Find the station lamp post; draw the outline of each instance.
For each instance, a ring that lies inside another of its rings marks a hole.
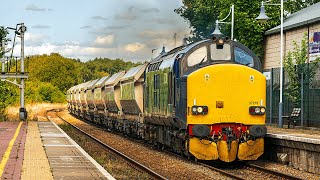
[[[227,16],[221,20],[216,20],[215,24],[216,26],[214,32],[213,31],[212,35],[222,35],[222,33],[221,33],[219,28],[219,24],[225,23],[226,24],[231,24],[231,40],[233,40],[234,32],[234,5],[231,5],[230,10]],[[231,14],[231,22],[223,22],[230,16]]]
[[[263,0],[261,3],[260,13],[259,16],[255,19],[261,22],[266,22],[269,18],[265,13],[265,5],[273,5],[280,6],[281,8],[281,13],[280,38],[280,91],[279,110],[278,118],[279,122],[279,127],[282,128],[283,126],[283,117],[282,119],[283,111],[283,71],[283,0],[281,0],[280,4],[277,4],[267,3],[271,1],[268,1],[264,2]]]

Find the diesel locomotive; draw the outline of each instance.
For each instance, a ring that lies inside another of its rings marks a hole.
[[[72,87],[67,91],[68,109],[70,113],[108,128],[113,131],[120,132],[130,137],[139,138],[164,148],[169,148],[178,153],[201,160],[220,160],[226,162],[231,162],[237,160],[255,160],[264,153],[264,136],[268,133],[265,125],[266,97],[266,78],[261,72],[261,63],[257,56],[249,49],[240,43],[221,36],[213,36],[212,38],[180,46],[168,52],[164,51],[150,62],[133,68],[125,72],[121,72]]]

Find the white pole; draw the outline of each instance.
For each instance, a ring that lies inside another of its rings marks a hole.
[[[1,57],[2,59],[1,58],[2,64],[2,73],[6,72],[5,71],[5,42],[6,41],[2,40],[2,47],[1,48],[3,49],[1,49],[3,52],[3,56]]]
[[[234,34],[233,35],[234,31],[234,5],[231,6],[231,12],[232,10],[231,14],[232,12],[231,16],[232,14],[231,27],[231,40],[233,40]]]
[[[282,97],[283,89],[283,0],[281,0],[281,23],[280,40],[280,58],[280,92],[279,109],[279,113],[278,117],[279,121],[279,127],[282,128],[283,126],[282,112],[283,110],[283,95]]]
[[[27,119],[26,114],[26,112],[24,98],[25,82],[24,78],[21,78],[20,96],[20,118],[21,120],[25,120]],[[22,74],[26,73],[24,71],[24,34],[26,30],[24,24],[25,23],[21,23],[20,37],[21,39],[21,57],[20,62],[21,60],[21,65],[20,69],[21,73]]]

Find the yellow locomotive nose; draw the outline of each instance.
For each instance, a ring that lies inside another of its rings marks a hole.
[[[187,105],[189,110],[187,118],[187,124],[203,124],[226,123],[239,123],[255,125],[260,124],[265,124],[265,114],[257,116],[252,116],[249,112],[249,106],[265,106],[266,100],[265,94],[266,84],[265,77],[259,72],[251,68],[245,66],[233,64],[222,64],[220,65],[213,65],[197,70],[189,75],[187,81]],[[208,113],[204,115],[194,115],[191,111],[193,106],[208,106]]]
[[[223,130],[217,133],[215,128],[228,129],[226,126],[230,129],[227,133],[232,136],[236,133],[236,128],[232,129],[235,125],[239,125],[238,130],[243,126],[260,125],[265,125],[265,113],[266,99],[265,95],[266,85],[266,78],[259,72],[251,68],[242,65],[232,64],[218,64],[202,68],[190,74],[187,79],[187,123],[188,127],[192,127],[196,125],[205,125],[211,128],[210,136],[215,136],[215,134],[223,134]],[[191,140],[189,144],[189,149],[191,153],[197,157],[208,157],[206,159],[210,159],[209,157],[213,157],[217,158],[217,153],[220,160],[230,162],[236,159],[240,143],[238,138],[234,137],[227,139],[222,135],[218,142],[212,142],[210,146],[203,143],[195,143],[197,137],[192,135],[191,129]],[[256,158],[263,153],[263,146],[259,142],[259,147],[251,152],[251,155],[256,154]],[[193,113],[200,111],[193,107],[207,107],[207,113]],[[213,148],[214,150],[200,152],[196,149],[206,149]],[[260,107],[254,109],[255,111],[250,113],[250,107]],[[241,157],[245,159],[246,153],[241,152]],[[208,153],[203,156],[202,152]],[[200,138],[200,140],[206,138]],[[192,145],[197,147],[191,147]]]

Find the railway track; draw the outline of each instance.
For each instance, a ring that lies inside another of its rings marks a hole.
[[[53,109],[48,111],[47,111],[45,115],[48,120],[51,121],[47,114],[49,112],[54,112],[58,118],[65,122],[71,126],[76,129],[83,134],[91,139],[95,142],[99,144],[107,149],[119,157],[123,159],[136,169],[137,169],[148,174],[155,179],[164,180],[168,179],[164,177],[152,170],[140,163],[131,158],[120,152],[108,145],[99,140],[89,133],[84,131],[76,126],[70,123],[58,115],[57,112],[61,110]]]
[[[296,177],[292,175],[284,173],[270,169],[248,162],[240,161],[228,164],[225,163],[221,164],[214,162],[209,163],[205,163],[197,162],[198,163],[209,168],[212,167],[211,169],[216,170],[232,178],[237,179],[279,179],[298,180],[302,180],[302,178]],[[230,176],[233,175],[234,177]]]
[[[248,169],[256,171],[259,171],[267,174],[271,177],[274,177],[279,179],[279,178],[283,179],[298,180],[302,180],[302,179],[291,175],[269,169],[266,168],[261,166],[250,163],[245,163],[245,165]]]
[[[257,165],[251,163],[245,162],[240,162],[235,166],[237,167],[229,168],[218,167],[217,165],[209,164],[201,162],[195,162],[195,163],[217,172],[221,173],[223,175],[232,179],[242,180],[247,179],[252,179],[251,174],[255,174],[255,177],[259,177],[259,179],[267,178],[268,179],[285,179],[300,180],[302,179],[291,175],[276,171]],[[106,148],[118,156],[126,160],[128,163],[144,172],[145,172],[151,176],[156,179],[167,179],[143,165],[113,148],[104,143],[90,134],[84,131],[71,123],[70,123],[56,113],[62,110],[52,109],[51,112],[55,112],[56,116],[60,119],[73,127],[93,140]],[[178,155],[173,153],[166,151],[165,152],[169,154],[173,154],[176,156]]]

